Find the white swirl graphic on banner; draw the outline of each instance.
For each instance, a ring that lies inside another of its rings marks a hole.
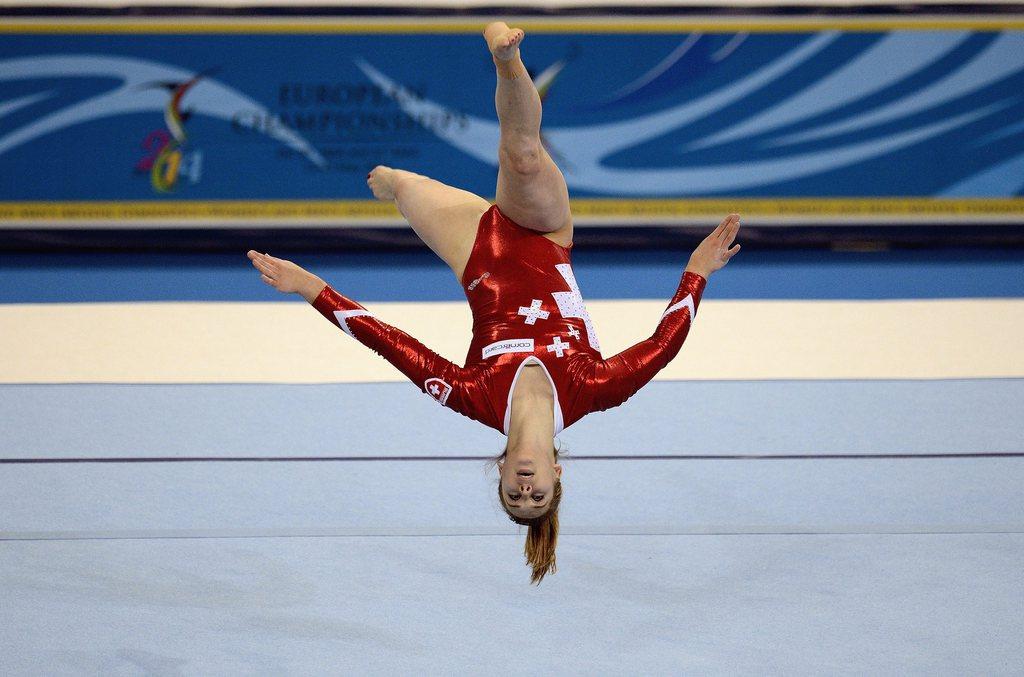
[[[1024,34],[1014,33],[1001,35],[972,60],[964,63],[948,75],[910,96],[847,121],[831,124],[777,139],[768,145],[775,146],[805,142],[862,129],[887,122],[945,104],[957,98],[968,95],[1017,72],[1024,66]]]
[[[679,61],[699,41],[703,34],[699,32],[689,34],[683,42],[661,61],[638,78],[616,91],[611,97],[609,101],[618,100],[641,89],[657,78]]]
[[[603,160],[621,150],[640,145],[691,122],[709,116],[765,86],[791,75],[794,70],[812,60],[841,35],[836,31],[825,31],[738,81],[695,100],[652,114],[612,123],[575,127],[545,127],[545,134],[553,146],[565,150],[574,170],[565,176],[570,188],[622,195],[694,195],[745,190],[787,180],[803,178],[883,156],[986,117],[1015,103],[1011,97],[942,119],[919,122],[882,135],[856,139],[828,148],[774,158],[724,164],[699,164],[683,167],[648,169],[607,167]],[[907,31],[893,33],[831,76],[800,91],[762,116],[719,134],[713,141],[743,140],[770,127],[797,122],[891,86],[925,69],[963,43],[969,34],[959,32],[919,33]],[[822,130],[853,129],[947,102],[953,97],[1024,68],[1024,38],[1018,34],[1004,35],[953,74],[915,94],[847,121],[802,133],[805,139]],[[436,102],[420,98],[362,59],[355,64],[408,114],[418,120],[446,119],[459,114],[467,123],[457,130],[436,125],[427,128],[452,146],[485,163],[495,166],[499,132],[496,122],[464,114]]]
[[[624,148],[642,143],[709,114],[736,101],[785,74],[814,57],[841,35],[838,31],[825,31],[781,58],[735,83],[695,101],[657,113],[622,121],[579,128],[545,128],[545,134],[557,147],[572,148],[572,163],[580,165],[571,178],[567,177],[570,187],[607,191],[610,185],[621,191],[642,194],[660,191],[656,186],[644,185],[635,179],[635,170],[613,171],[609,180],[600,165],[603,158]],[[499,128],[497,122],[463,114],[466,124],[458,130],[436,126],[430,129],[438,136],[469,155],[491,165],[496,165],[496,153],[499,137]],[[459,113],[443,105],[419,97],[363,60],[357,60],[356,64],[366,76],[396,101],[406,113],[417,119],[447,119]],[[673,184],[664,190],[675,193],[680,189],[676,170],[659,170],[666,185]]]
[[[50,91],[49,91],[0,102],[0,117],[7,115],[25,107],[29,106],[53,96],[54,92]]]
[[[724,60],[734,52],[749,37],[749,33],[745,32],[740,32],[730,39],[729,42],[711,56],[711,61],[716,63]]]
[[[19,58],[0,61],[0,82],[36,78],[87,77],[110,77],[122,80],[121,85],[112,90],[79,102],[44,116],[0,138],[0,154],[39,137],[83,122],[124,114],[148,111],[163,112],[167,104],[166,92],[150,87],[153,83],[188,80],[196,76],[196,72],[141,59],[84,55],[61,55]],[[212,79],[203,79],[188,94],[189,109],[194,113],[230,121],[239,110],[251,110],[269,116],[269,111],[255,100]],[[303,155],[319,168],[327,165],[325,160],[301,135],[281,126],[275,126],[263,132]],[[6,113],[34,102],[24,98],[6,102]],[[44,93],[34,95],[42,99]]]
[[[991,197],[999,197],[1007,195],[1014,195],[1024,190],[1024,153],[973,175],[942,191],[938,196],[948,198]]]
[[[980,138],[974,144],[973,148],[980,148],[991,143],[1005,139],[1020,133],[1024,131],[1024,121],[1002,128]]]
[[[884,89],[930,65],[943,57],[969,37],[970,33],[934,33],[923,32],[915,34],[890,34],[851,61],[795,95],[737,125],[687,145],[687,149],[703,149],[751,136],[839,109],[859,99]]]

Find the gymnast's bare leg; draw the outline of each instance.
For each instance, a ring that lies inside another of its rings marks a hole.
[[[480,217],[491,207],[488,201],[470,192],[452,187],[430,178],[407,171],[378,165],[369,175],[367,182],[376,198],[385,201],[393,201],[417,234],[439,257],[447,263],[460,281],[472,250]]]
[[[520,58],[519,47],[525,33],[502,22],[493,22],[484,29],[484,37],[491,52],[497,73],[495,103],[500,126],[499,169],[495,203],[504,214],[520,225],[540,232],[557,243],[567,246],[572,242],[572,226],[567,189],[563,176],[543,147],[540,139],[541,105],[539,95]],[[553,443],[554,425],[552,413],[554,393],[542,370],[534,364],[522,371],[511,395],[512,405],[507,447],[499,463],[502,502],[508,512],[521,519],[547,518],[554,490],[562,473]]]
[[[541,143],[540,130],[542,113],[539,95],[520,58],[519,46],[525,36],[521,29],[511,28],[503,22],[493,22],[484,29],[484,37],[492,54],[497,73],[495,103],[500,126],[499,169],[495,203],[511,219],[522,226],[546,233],[559,244],[568,245],[572,239],[572,225],[567,187],[563,176]]]

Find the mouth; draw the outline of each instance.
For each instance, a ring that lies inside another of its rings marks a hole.
[[[531,477],[535,474],[533,472],[529,470],[524,470],[522,469],[516,472],[517,476],[526,477]]]

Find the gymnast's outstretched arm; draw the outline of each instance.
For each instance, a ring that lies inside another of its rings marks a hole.
[[[708,278],[714,272],[722,268],[741,249],[739,244],[732,245],[740,226],[738,214],[731,214],[693,252],[676,292],[662,316],[652,336],[609,358],[594,363],[593,370],[588,376],[585,391],[589,400],[588,411],[598,411],[617,406],[633,395],[676,356],[688,334]]]
[[[479,387],[474,376],[465,369],[443,358],[403,331],[378,319],[358,303],[340,294],[318,277],[290,261],[250,250],[248,257],[259,271],[264,282],[284,293],[298,293],[336,326],[386,359],[422,390],[442,404],[479,421],[480,415],[474,406],[473,389]]]

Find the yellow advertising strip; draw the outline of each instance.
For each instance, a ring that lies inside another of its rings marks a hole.
[[[1024,198],[991,199],[987,198],[959,199],[915,198],[858,198],[824,199],[799,198],[787,199],[762,199],[724,198],[720,199],[632,200],[606,199],[576,199],[571,201],[573,214],[576,218],[595,217],[619,217],[672,218],[697,216],[720,215],[736,212],[749,217],[862,217],[866,219],[883,219],[889,216],[916,216],[943,217],[1024,215]]]
[[[574,216],[581,221],[591,218],[652,219],[669,220],[690,217],[711,217],[737,212],[749,218],[784,218],[795,217],[858,218],[869,221],[895,216],[941,218],[1024,216],[1024,198],[972,199],[895,198],[883,199],[724,199],[667,200],[575,199],[570,201]],[[372,200],[345,200],[323,201],[284,200],[280,201],[162,201],[0,202],[0,222],[27,222],[82,221],[124,222],[173,219],[181,222],[219,220],[276,219],[287,221],[395,220],[402,217],[393,204]]]
[[[616,34],[659,33],[812,32],[824,30],[840,30],[848,32],[876,32],[894,30],[965,30],[988,31],[1024,30],[1024,18],[979,16],[952,18],[925,16],[919,18],[894,16],[877,18],[820,16],[775,18],[746,16],[696,19],[595,17],[590,19],[564,19],[512,18],[518,26],[535,33],[611,33]],[[191,18],[160,19],[67,19],[63,20],[9,19],[0,28],[0,33],[77,34],[329,34],[372,34],[479,33],[487,19],[443,21],[433,18],[421,21],[381,19],[376,21],[364,19],[352,20],[341,18],[280,19],[255,17],[249,19]]]
[[[142,201],[126,202],[104,201],[54,202],[0,202],[0,220],[38,221],[67,220],[128,221],[152,219],[174,219],[183,221],[207,219],[318,219],[402,218],[394,204],[371,200],[309,201],[303,200],[263,201]]]

